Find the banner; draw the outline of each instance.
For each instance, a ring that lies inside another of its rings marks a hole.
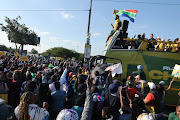
[[[176,77],[180,78],[180,65],[176,64],[175,65],[175,66],[171,75],[175,77]]]
[[[2,56],[6,56],[5,55],[4,51],[0,51],[0,55]]]
[[[71,60],[74,61],[77,59],[74,57],[73,56]]]
[[[90,58],[91,50],[91,45],[89,45],[85,44],[85,45],[84,58]]]
[[[22,57],[24,56],[20,57],[20,61],[28,61],[28,58],[30,57],[26,56]]]
[[[65,61],[64,58],[60,57],[56,57],[56,61],[57,60]]]
[[[19,55],[18,51],[17,53],[16,51],[15,56],[18,57]]]
[[[61,60],[61,57],[56,57],[56,60]]]
[[[122,74],[123,73],[122,68],[122,64],[120,63],[113,65],[106,68],[105,71],[109,71],[110,70],[112,74],[112,77],[114,77],[116,73],[118,74]]]

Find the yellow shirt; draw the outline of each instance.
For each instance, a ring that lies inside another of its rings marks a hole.
[[[171,52],[176,52],[178,50],[176,49],[178,46],[178,44],[174,43],[176,44],[171,44],[172,49]]]
[[[169,43],[167,43],[166,47],[169,48],[171,47],[171,44]]]
[[[164,43],[157,42],[156,48],[157,47],[159,47],[155,49],[158,51],[164,51],[165,45]]]
[[[114,29],[115,31],[117,27],[119,22],[121,22],[121,20],[119,19],[117,19],[114,24]]]

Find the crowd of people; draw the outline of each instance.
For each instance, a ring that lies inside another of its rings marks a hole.
[[[147,95],[142,92],[142,84],[146,83],[146,76],[141,65],[137,66],[138,72],[136,77],[128,76],[127,79],[119,80],[113,80],[112,78],[111,71],[109,71],[107,76],[100,75],[98,71],[92,72],[88,67],[86,62],[70,60],[60,61],[52,60],[48,59],[43,61],[43,60],[37,57],[31,57],[25,62],[19,61],[19,57],[5,56],[1,56],[0,59],[1,62],[0,67],[0,94],[8,94],[8,104],[14,108],[14,116],[8,119],[29,120],[102,120],[149,120],[145,118],[153,119],[165,119],[162,113],[165,107],[164,102],[164,95],[170,90],[174,80],[171,81],[167,89],[164,88],[165,82],[161,81],[157,86],[152,82],[147,83],[150,90]],[[178,112],[170,114],[169,120],[174,120],[175,116],[180,120],[180,104],[178,104],[177,109]],[[95,77],[90,77],[93,73]]]
[[[153,34],[150,34],[150,39],[145,38],[145,33],[142,33],[142,35],[139,34],[137,37],[138,40],[142,40],[147,42],[147,46],[146,47],[148,51],[163,51],[172,52],[176,52],[176,53],[180,52],[180,39],[178,38],[177,38],[173,41],[169,39],[168,40],[166,43],[165,39],[158,37],[156,38],[155,39]],[[134,41],[132,42],[133,41],[129,42],[129,43],[131,47],[131,49],[138,49],[139,45],[140,47],[141,41]]]

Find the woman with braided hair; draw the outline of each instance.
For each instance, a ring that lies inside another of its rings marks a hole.
[[[37,100],[35,95],[33,94],[35,93],[30,92],[26,92],[24,93],[23,93],[20,99],[20,104],[16,107],[14,113],[15,111],[15,115],[18,120],[43,120],[48,119],[49,115],[48,111],[47,110],[48,107],[46,102],[45,104],[44,102],[43,107],[45,108],[41,108],[39,107],[35,104],[34,104]]]

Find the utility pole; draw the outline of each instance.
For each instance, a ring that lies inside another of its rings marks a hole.
[[[90,39],[90,35],[89,30],[90,32],[90,26],[91,14],[92,4],[92,0],[90,0],[90,7],[89,12],[88,25],[87,33],[86,40],[86,44],[85,44],[84,57],[86,62],[89,57],[90,59],[91,50]]]
[[[90,42],[90,35],[89,30],[90,32],[90,26],[91,14],[92,4],[92,0],[90,0],[90,4],[89,15],[88,23],[87,36],[87,41],[86,42],[89,46]]]

